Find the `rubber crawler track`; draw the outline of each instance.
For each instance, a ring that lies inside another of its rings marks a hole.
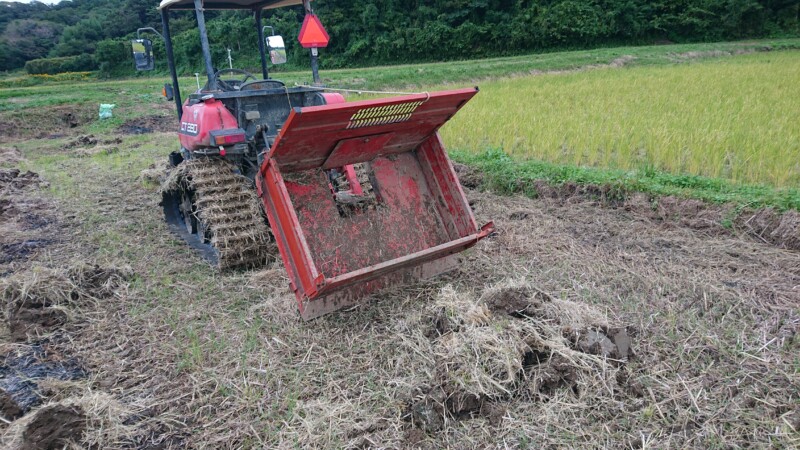
[[[194,195],[197,217],[208,229],[211,244],[215,250],[216,261],[212,261],[222,270],[233,268],[261,266],[276,256],[277,250],[272,240],[258,199],[251,181],[245,177],[234,172],[234,167],[224,160],[203,158],[184,162],[180,167],[185,185],[194,191]]]

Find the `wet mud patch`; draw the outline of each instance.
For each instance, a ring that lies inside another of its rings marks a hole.
[[[30,171],[23,172],[18,169],[0,169],[0,224],[4,231],[0,237],[0,265],[8,265],[25,261],[39,251],[51,245],[56,241],[49,232],[49,225],[57,223],[52,206],[43,200],[39,190],[48,187],[48,183],[40,178],[38,174]]]
[[[128,120],[117,128],[117,132],[128,135],[133,135],[146,134],[156,132],[177,132],[178,127],[175,116],[159,115],[149,115]]]
[[[443,288],[430,310],[421,321],[431,329],[426,333],[431,347],[419,350],[434,355],[435,364],[434,377],[428,387],[418,387],[406,404],[405,417],[413,426],[429,434],[441,431],[449,420],[482,418],[494,426],[500,424],[509,401],[547,401],[563,392],[577,397],[586,392],[603,396],[603,386],[615,382],[614,374],[634,355],[631,339],[625,327],[611,326],[605,316],[589,306],[566,300],[557,299],[536,287],[521,281],[505,281],[487,289],[477,299],[471,292],[460,292],[449,286]]]
[[[781,213],[771,208],[746,208],[738,210],[731,204],[712,204],[700,200],[681,198],[672,196],[656,197],[645,193],[629,192],[611,185],[599,185],[569,182],[561,184],[553,184],[545,180],[518,180],[514,191],[529,193],[546,202],[560,206],[588,202],[612,209],[620,209],[638,214],[667,226],[677,225],[712,235],[735,235],[746,234],[757,241],[792,250],[800,250],[800,212],[793,210]],[[454,164],[455,170],[465,187],[475,189],[486,188],[484,175],[475,168],[461,164]],[[508,217],[516,221],[525,221],[531,214],[527,211],[512,211]]]
[[[19,260],[25,260],[38,249],[46,247],[55,241],[48,239],[32,239],[20,242],[5,244],[0,244],[0,264],[7,264]]]
[[[23,139],[57,137],[74,134],[83,126],[97,119],[97,107],[93,104],[72,104],[66,105],[39,107],[0,113],[0,137],[8,139]]]
[[[46,397],[46,390],[39,384],[44,380],[70,381],[85,378],[87,374],[78,363],[76,359],[64,357],[46,343],[18,347],[13,351],[1,357],[0,362],[0,413],[8,420],[13,420],[23,416],[32,408],[41,404]]]
[[[480,188],[484,181],[484,174],[475,168],[464,164],[454,163],[453,164],[454,169],[462,185],[467,188],[474,189]]]

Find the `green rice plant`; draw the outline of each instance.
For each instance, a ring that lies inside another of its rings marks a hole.
[[[744,183],[764,183],[779,187],[800,186],[800,90],[796,89],[797,75],[800,71],[800,51],[754,54],[668,66],[641,66],[629,68],[613,68],[497,80],[480,84],[481,92],[441,131],[448,147],[479,153],[488,148],[501,148],[516,160],[535,159],[562,164],[620,169],[656,170],[718,178]]]

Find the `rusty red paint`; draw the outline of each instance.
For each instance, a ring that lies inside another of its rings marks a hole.
[[[322,97],[324,98],[327,105],[342,103],[346,101],[343,95],[339,93],[321,93]]]
[[[427,94],[417,94],[377,100],[370,100],[312,107],[294,108],[270,151],[269,157],[276,160],[283,171],[289,172],[322,166],[335,147],[342,140],[394,132],[395,136],[383,146],[379,154],[365,152],[364,156],[350,155],[354,159],[346,163],[352,163],[368,161],[376,156],[384,156],[412,151],[432,135],[471,98],[477,93],[477,89],[471,88]],[[367,118],[375,118],[369,116],[370,109],[400,107],[419,104],[411,115],[406,121],[352,129],[347,129],[351,121],[359,112],[368,114]]]
[[[342,140],[337,143],[332,152],[327,158],[322,167],[328,169],[342,166],[346,164],[354,164],[369,161],[373,155],[381,153],[387,142],[394,137],[394,133],[385,133],[383,134]]]
[[[494,230],[490,223],[479,229],[436,130],[476,93],[476,88],[298,109],[293,111],[261,168],[259,191],[304,318],[311,318],[354,301],[392,284],[435,274],[453,267],[454,259],[450,256],[475,244]],[[378,206],[347,215],[340,214],[331,192],[325,168],[343,167],[349,179],[355,175],[347,165],[368,161],[372,174],[373,187],[380,198]]]
[[[345,175],[349,185],[351,193],[355,195],[363,195],[363,190],[361,185],[358,180],[358,177],[353,165],[345,165],[344,168]]]

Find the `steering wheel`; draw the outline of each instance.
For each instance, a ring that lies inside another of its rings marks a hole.
[[[249,72],[241,69],[228,68],[219,70],[214,74],[214,77],[217,81],[218,86],[225,91],[232,91],[236,90],[235,87],[229,84],[225,81],[220,79],[219,76],[224,73],[237,73],[245,76],[240,80],[227,80],[230,81],[238,81],[240,86],[242,84],[249,79],[255,79],[255,76]]]
[[[272,79],[266,80],[255,80],[243,83],[239,86],[239,90],[243,91],[247,90],[266,89],[270,89],[281,88],[285,87],[285,83],[281,81]]]

